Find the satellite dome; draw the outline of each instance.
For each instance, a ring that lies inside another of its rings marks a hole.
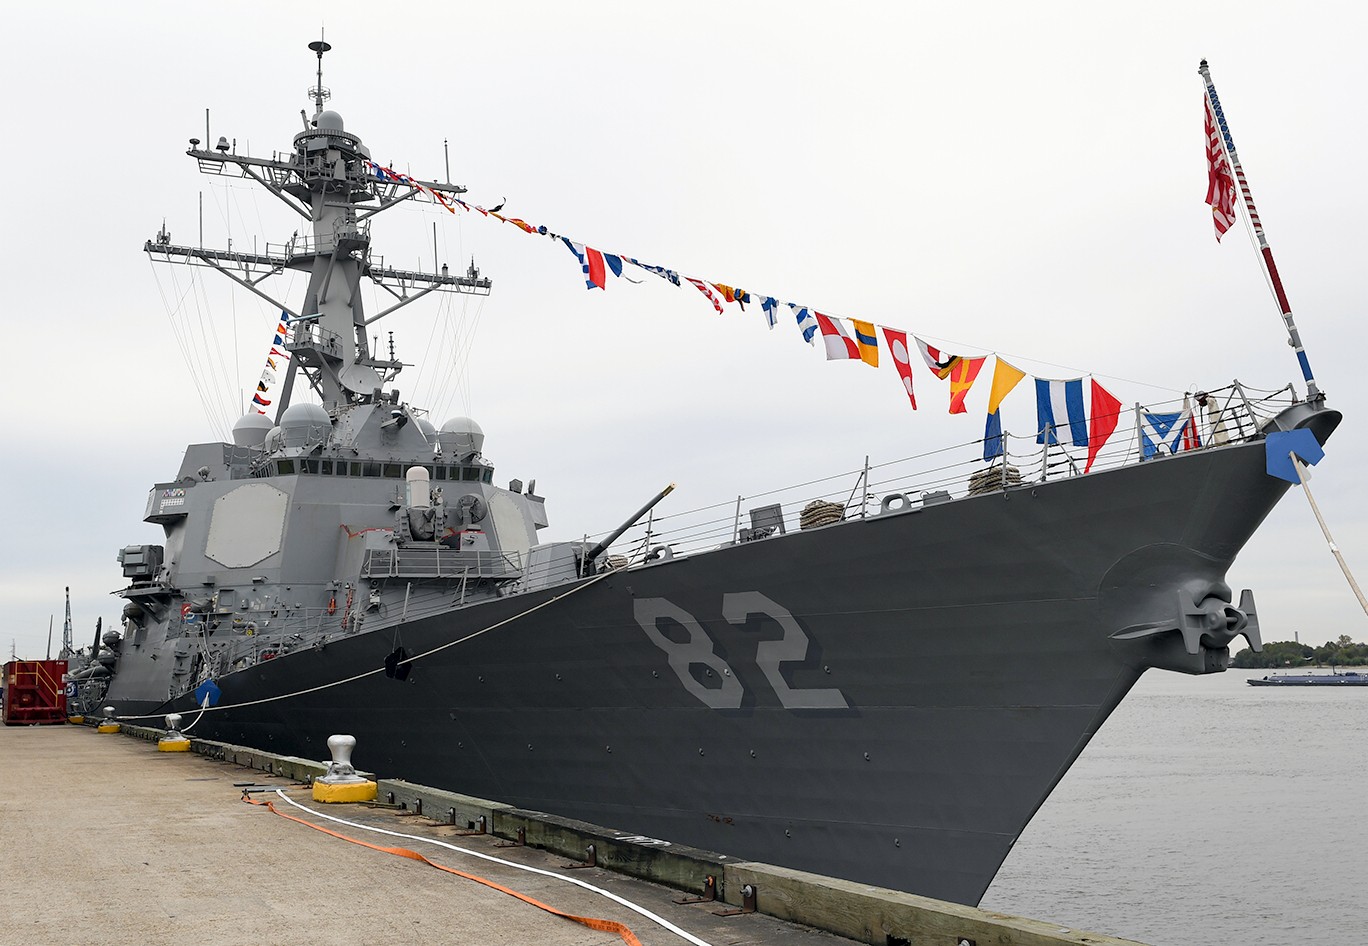
[[[277,450],[281,444],[282,434],[281,428],[277,426],[272,428],[266,435],[262,445],[267,452],[273,452]]]
[[[280,425],[283,429],[287,430],[303,426],[311,426],[319,424],[331,424],[331,419],[326,410],[318,404],[307,402],[298,402],[288,407],[281,415]]]
[[[288,447],[297,447],[321,441],[330,430],[332,421],[326,410],[317,404],[306,402],[291,404],[281,415],[280,424],[284,445]]]
[[[255,447],[262,446],[268,433],[274,426],[274,422],[264,414],[253,411],[242,416],[234,425],[232,430],[234,445],[241,447]]]
[[[439,440],[445,445],[452,447],[458,455],[471,454],[479,454],[482,450],[484,439],[484,433],[478,423],[469,417],[456,417],[446,421],[440,429]]]
[[[338,112],[331,110],[325,110],[319,113],[315,121],[316,126],[319,130],[344,131],[343,119]]]
[[[436,439],[437,429],[433,423],[425,418],[420,417],[415,419],[417,426],[428,441],[432,441]]]

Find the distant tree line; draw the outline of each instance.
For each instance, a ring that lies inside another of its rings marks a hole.
[[[1338,639],[1318,647],[1292,642],[1265,642],[1262,653],[1255,653],[1247,648],[1238,652],[1231,660],[1231,667],[1241,669],[1302,667],[1307,666],[1357,666],[1368,665],[1368,644],[1354,642],[1349,635],[1341,635]]]

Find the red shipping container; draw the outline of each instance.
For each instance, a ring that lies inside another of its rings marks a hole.
[[[3,705],[0,717],[5,725],[21,725],[65,723],[67,718],[66,694],[63,677],[67,670],[67,662],[63,660],[15,661],[4,664],[3,677],[4,688]]]

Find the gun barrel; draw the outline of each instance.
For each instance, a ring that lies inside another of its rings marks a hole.
[[[594,546],[584,558],[584,564],[586,568],[615,541],[653,508],[657,504],[674,490],[676,484],[670,483],[618,528]]]

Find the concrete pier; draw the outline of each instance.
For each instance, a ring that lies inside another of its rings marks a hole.
[[[395,942],[418,943],[537,943],[541,946],[602,946],[624,942],[618,934],[575,924],[488,887],[409,859],[351,844],[242,802],[243,784],[281,789],[314,812],[296,811],[267,791],[253,791],[252,798],[275,800],[277,809],[370,843],[412,849],[434,861],[484,878],[568,913],[622,922],[646,946],[685,943],[679,935],[604,897],[554,878],[521,871],[430,845],[328,824],[316,811],[422,838],[433,838],[596,885],[649,910],[708,944],[878,944],[1037,946],[1137,946],[1126,941],[883,890],[643,839],[586,824],[381,778],[379,807],[315,804],[304,781],[322,772],[320,763],[194,740],[191,753],[158,753],[155,730],[127,727],[122,735],[98,735],[91,727],[60,727],[0,727],[0,943],[197,944]],[[721,899],[740,907],[749,884],[757,912],[723,918],[713,914],[728,903],[675,904],[685,891],[701,892],[711,876]],[[567,869],[568,862],[586,860],[590,844],[597,867]],[[521,833],[525,846],[509,846]]]

